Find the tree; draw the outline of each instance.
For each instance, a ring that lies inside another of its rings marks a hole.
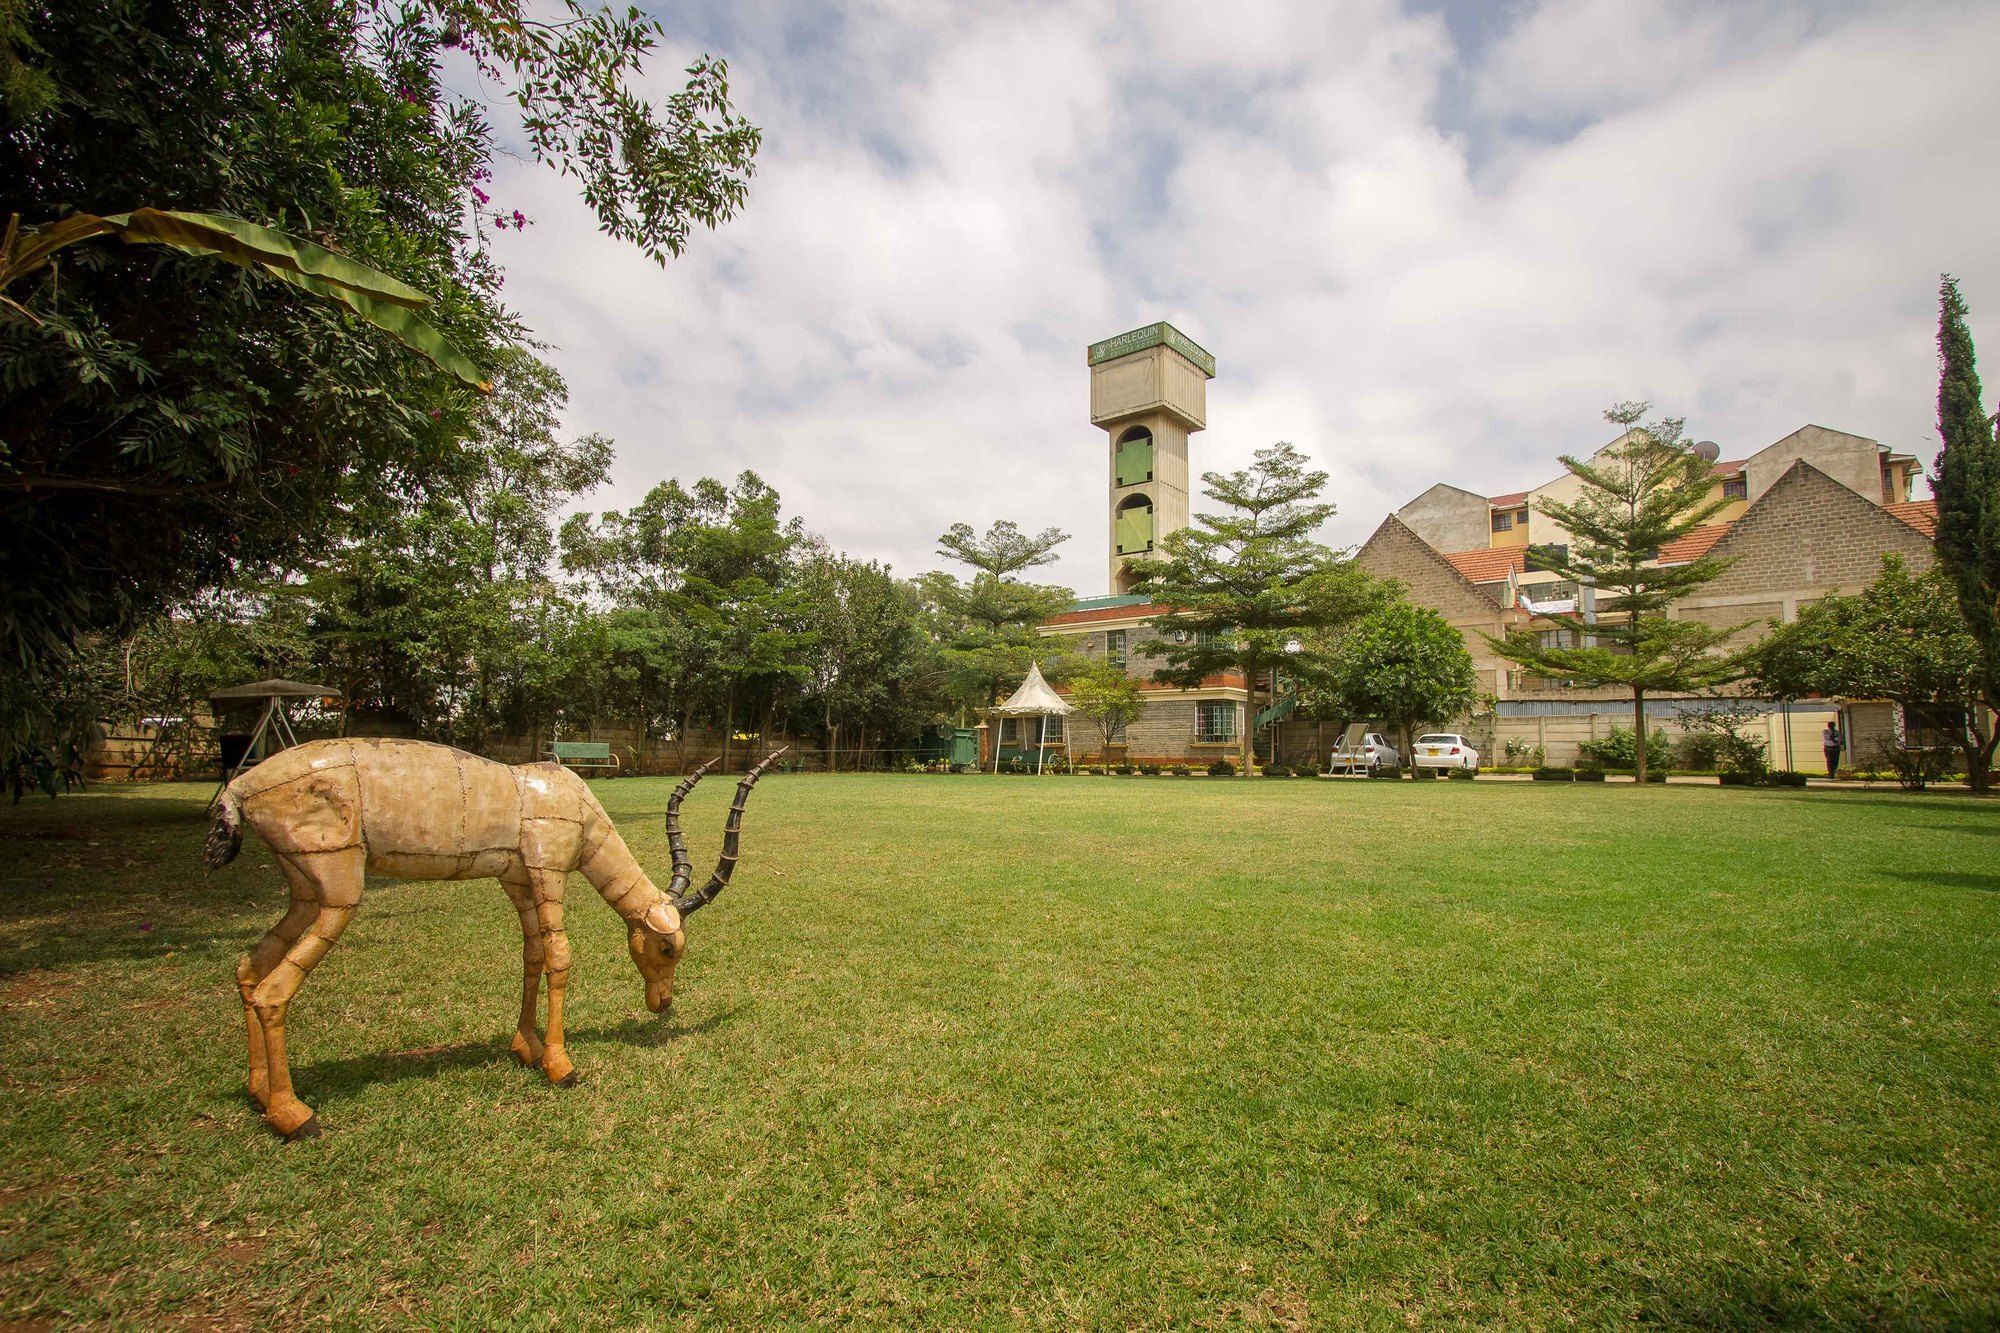
[[[929,641],[923,630],[921,598],[912,586],[894,578],[886,566],[855,559],[831,550],[821,538],[811,538],[802,548],[792,576],[804,632],[805,698],[801,701],[823,733],[830,768],[837,767],[842,734],[852,734],[857,769],[871,730],[880,741],[901,740],[937,715],[942,700],[936,693]]]
[[[1204,473],[1205,494],[1226,512],[1197,514],[1195,524],[1162,538],[1157,555],[1132,560],[1133,591],[1170,610],[1150,622],[1164,640],[1166,665],[1155,671],[1155,679],[1186,688],[1198,687],[1209,676],[1231,669],[1241,672],[1248,694],[1241,739],[1241,775],[1252,774],[1258,692],[1263,675],[1288,660],[1310,666],[1289,650],[1302,631],[1334,627],[1367,609],[1375,595],[1370,579],[1341,554],[1312,539],[1311,533],[1335,512],[1335,505],[1319,500],[1328,474],[1308,468],[1306,456],[1287,442],[1257,452],[1252,467],[1230,474]]]
[[[671,695],[681,737],[697,715],[713,718],[724,732],[723,761],[726,767],[738,716],[756,715],[765,731],[773,715],[794,700],[805,673],[800,609],[788,584],[791,552],[805,537],[799,522],[780,519],[778,493],[747,470],[730,486],[706,477],[687,489],[674,480],[657,486],[632,510],[604,514],[597,523],[580,514],[565,522],[562,535],[564,569],[589,577],[614,608],[641,613],[635,620],[676,674],[659,682]]]
[[[1315,635],[1314,669],[1302,692],[1309,708],[1324,715],[1388,719],[1400,729],[1402,755],[1415,772],[1413,736],[1426,725],[1439,725],[1472,709],[1478,695],[1475,669],[1462,635],[1431,608],[1415,605],[1400,595],[1384,600],[1343,629]]]
[[[1036,534],[1023,534],[1011,520],[998,520],[981,537],[969,524],[955,523],[939,539],[939,555],[962,562],[996,579],[1005,580],[1024,570],[1053,562],[1056,558],[1054,548],[1070,538],[1055,526]]]
[[[445,62],[471,59],[471,72],[511,93],[533,154],[578,178],[603,227],[658,257],[679,251],[691,223],[718,224],[741,204],[757,132],[729,114],[722,65],[698,60],[683,91],[649,103],[634,88],[659,31],[652,21],[566,2],[568,18],[550,24],[521,1],[109,0],[91,5],[32,3],[0,6],[0,216],[57,224],[84,212],[137,206],[239,219],[298,236],[432,298],[423,319],[481,368],[524,332],[499,300],[500,275],[485,238],[528,220],[487,195],[492,135],[476,100],[446,91]],[[39,676],[86,633],[119,633],[185,596],[316,553],[325,533],[372,496],[420,493],[450,466],[478,410],[478,395],[333,302],[205,256],[99,239],[64,249],[60,260],[9,286],[0,320],[0,561],[10,572],[0,596],[0,646],[12,671]]]
[[[1516,631],[1501,639],[1485,636],[1499,654],[1542,675],[1570,678],[1590,685],[1627,687],[1632,693],[1635,735],[1648,734],[1644,709],[1647,693],[1702,690],[1722,683],[1736,674],[1729,658],[1716,652],[1739,627],[1722,628],[1666,617],[1667,608],[1721,575],[1732,562],[1707,555],[1668,567],[1656,562],[1662,548],[1712,519],[1727,502],[1715,492],[1711,465],[1683,441],[1683,420],[1667,419],[1637,427],[1651,404],[1622,402],[1605,413],[1605,419],[1626,429],[1622,437],[1588,462],[1564,455],[1561,463],[1584,485],[1577,501],[1541,501],[1539,511],[1572,534],[1569,545],[1535,545],[1530,557],[1595,597],[1595,613],[1548,615],[1570,642],[1545,647],[1532,631]],[[1636,747],[1636,778],[1646,782],[1646,747]]]
[[[1968,722],[1957,738],[1971,776],[1990,766],[1996,737],[1974,704],[2000,702],[1984,691],[1984,654],[1961,612],[1955,582],[1941,567],[1913,575],[1899,556],[1885,556],[1881,575],[1857,596],[1828,596],[1802,609],[1794,623],[1776,625],[1746,659],[1753,687],[1774,697],[1793,699],[1811,697],[1889,700],[1900,705],[1936,705],[1965,708]]]
[[[1069,701],[1078,715],[1088,720],[1099,731],[1105,763],[1108,769],[1112,738],[1144,713],[1145,702],[1140,683],[1122,668],[1098,658],[1070,677]]]
[[[939,554],[970,565],[975,573],[963,583],[942,572],[930,572],[917,580],[928,606],[933,634],[941,647],[949,692],[962,706],[988,710],[1025,677],[1032,661],[1043,661],[1047,678],[1061,682],[1068,670],[1066,645],[1038,634],[1038,627],[1073,603],[1073,593],[1068,588],[1021,582],[1018,573],[1053,561],[1055,547],[1069,538],[1055,527],[1033,535],[1022,534],[1015,523],[1001,519],[980,538],[968,524],[955,524],[939,538]]]
[[[1964,627],[1977,647],[1976,694],[1991,706],[2000,703],[2000,444],[1996,444],[1995,421],[1984,409],[1974,346],[1966,324],[1967,310],[1954,278],[1945,275],[1940,286],[1938,425],[1943,447],[1935,462],[1938,515],[1936,545],[1938,564],[1953,586]],[[1968,750],[1969,779],[1975,791],[1989,788],[1995,729],[1976,754]]]

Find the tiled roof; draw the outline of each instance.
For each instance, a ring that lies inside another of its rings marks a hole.
[[[1494,508],[1508,508],[1517,507],[1526,503],[1529,492],[1524,491],[1489,497],[1489,505]]]
[[[1509,572],[1519,573],[1525,570],[1526,547],[1504,547],[1500,548],[1472,550],[1445,554],[1443,558],[1474,584],[1503,581]]]
[[[1720,477],[1732,477],[1741,473],[1749,460],[1729,460],[1717,462],[1713,468],[1713,475]]]
[[[1883,506],[1886,511],[1913,527],[1928,537],[1934,537],[1937,523],[1937,504],[1935,499],[1893,503]]]
[[[1044,626],[1058,626],[1152,617],[1168,613],[1169,608],[1151,604],[1142,604],[1071,611],[1057,615],[1044,622]]]
[[[1658,558],[1660,564],[1673,565],[1691,562],[1708,553],[1733,525],[1732,521],[1699,527],[1662,547]]]

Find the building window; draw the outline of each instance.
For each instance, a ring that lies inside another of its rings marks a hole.
[[[1537,646],[1542,649],[1565,649],[1577,647],[1577,633],[1569,628],[1537,631]]]
[[[1491,528],[1494,533],[1503,533],[1510,532],[1514,526],[1514,518],[1511,511],[1497,511],[1491,515]]]
[[[1150,499],[1142,495],[1135,495],[1122,502],[1115,512],[1114,528],[1116,553],[1122,555],[1143,553],[1152,549],[1154,509]]]
[[[1196,743],[1225,743],[1236,739],[1239,707],[1236,703],[1228,701],[1201,701],[1196,704]]]
[[[1134,427],[1123,434],[1115,446],[1114,465],[1115,485],[1121,487],[1141,484],[1153,480],[1153,438],[1149,430],[1143,427]]]
[[[1195,633],[1194,640],[1198,648],[1205,651],[1225,649],[1228,645],[1227,636],[1217,631],[1202,630]]]
[[[1742,501],[1747,499],[1747,476],[1740,474],[1724,479],[1722,486],[1722,495],[1725,501]]]
[[[1107,737],[1107,744],[1123,744],[1126,738],[1126,723],[1122,720],[1115,723],[1109,730]]]
[[[1107,631],[1106,638],[1106,657],[1108,664],[1123,669],[1127,663],[1127,630]]]
[[[1524,561],[1525,567],[1524,572],[1555,572],[1558,564],[1568,560],[1569,548],[1567,544],[1552,544],[1545,546],[1536,546],[1530,547]]]
[[[1042,732],[1039,725],[1036,730],[1037,737],[1045,735],[1045,739],[1051,743],[1057,743],[1064,740],[1066,719],[1063,715],[1051,714],[1046,717],[1046,733]]]

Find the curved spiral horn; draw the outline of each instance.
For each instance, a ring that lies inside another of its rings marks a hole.
[[[715,869],[706,885],[701,890],[675,897],[674,905],[683,918],[711,902],[728,884],[738,857],[740,825],[750,791],[770,763],[787,751],[788,747],[781,747],[762,758],[740,781],[726,820],[722,851]]]
[[[669,899],[677,902],[691,885],[692,867],[680,824],[679,811],[682,800],[697,784],[715,760],[711,759],[696,768],[679,783],[672,793],[666,807],[665,820],[666,833],[672,860],[672,875],[667,892]]]

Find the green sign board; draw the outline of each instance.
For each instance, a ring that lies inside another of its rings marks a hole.
[[[1162,321],[1090,345],[1088,349],[1088,364],[1096,365],[1157,346],[1166,346],[1180,354],[1212,378],[1217,373],[1214,357],[1171,325]]]

